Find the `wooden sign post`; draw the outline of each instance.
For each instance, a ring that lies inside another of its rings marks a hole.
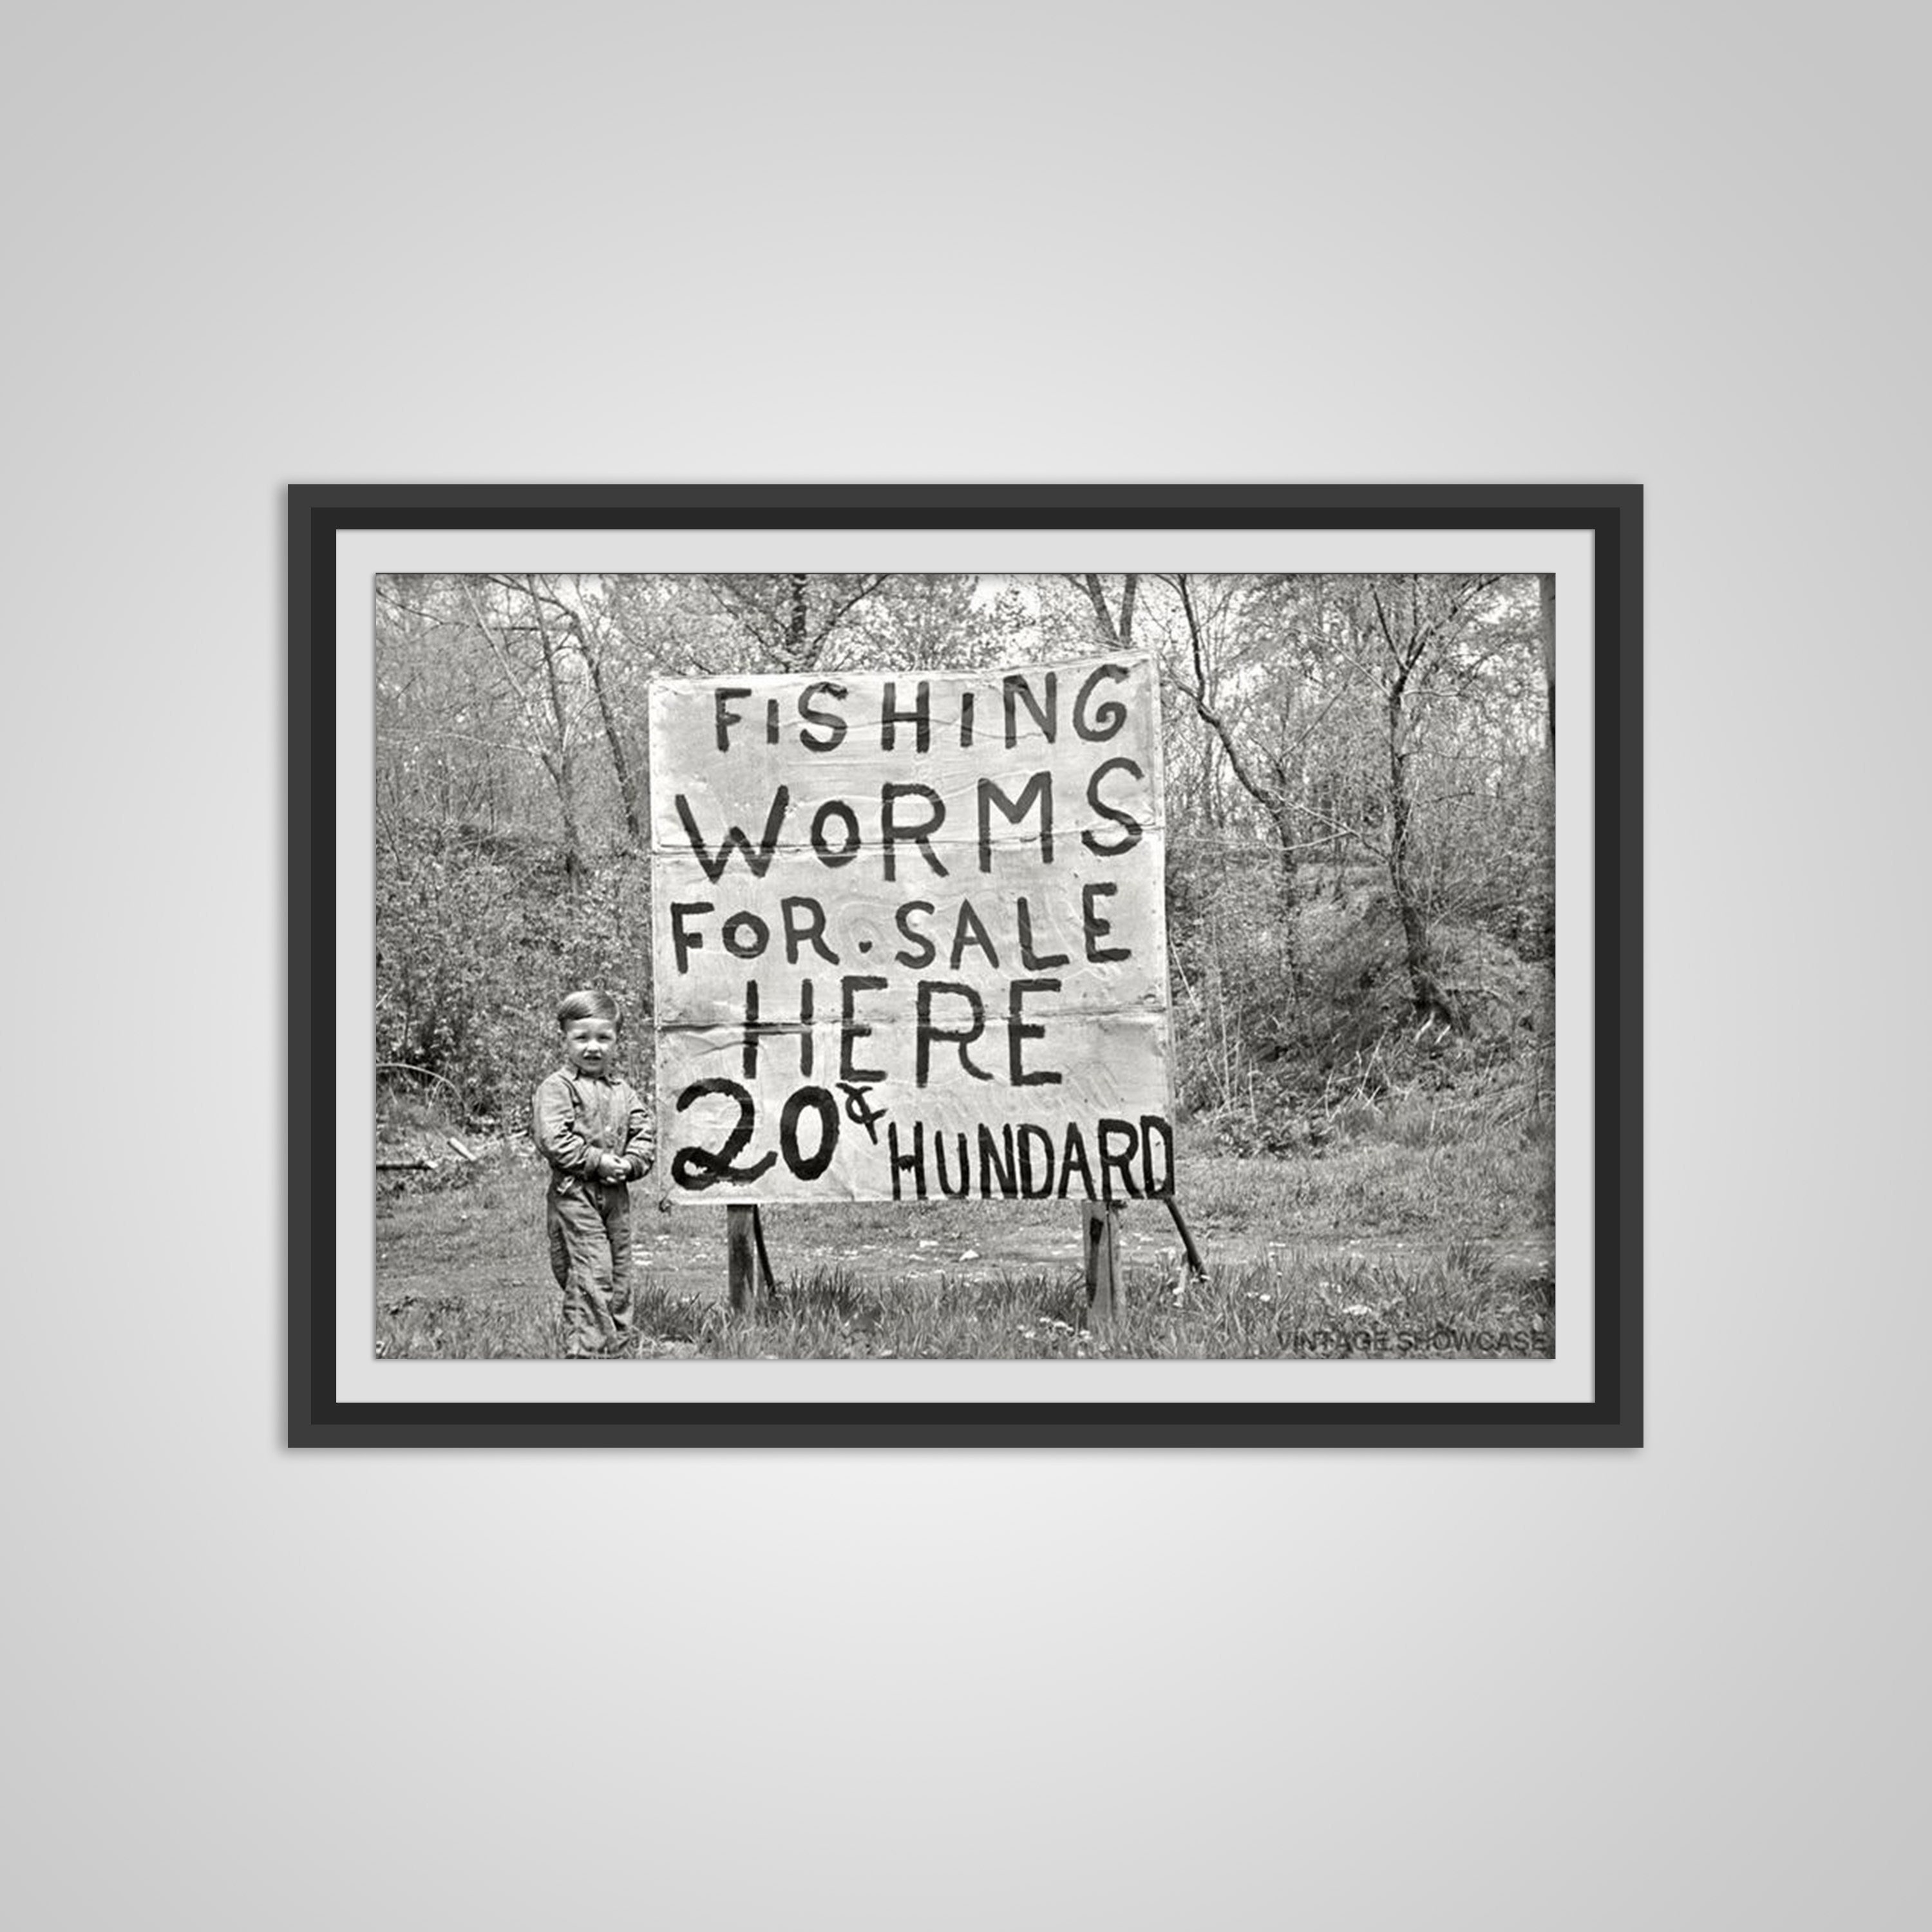
[[[1090,1322],[1096,1327],[1112,1324],[1124,1310],[1120,1292],[1117,1209],[1105,1202],[1090,1202],[1083,1205],[1083,1222],[1085,1276]]]
[[[1128,654],[1004,671],[657,680],[650,697],[654,1002],[660,1171],[669,1202],[748,1208],[758,1202],[994,1198],[1100,1202],[1106,1308],[1118,1294],[1118,1256],[1106,1204],[1170,1198],[1174,1183],[1164,898],[1164,824],[1157,674],[1150,658]],[[758,1272],[734,1212],[728,1237],[734,1306],[758,1300]]]
[[[750,1206],[732,1206],[727,1210],[728,1296],[730,1306],[735,1312],[754,1312],[764,1300],[756,1257],[754,1219],[757,1209]]]

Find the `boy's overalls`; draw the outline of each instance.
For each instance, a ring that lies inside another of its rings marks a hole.
[[[626,1082],[561,1070],[545,1078],[532,1102],[536,1143],[551,1166],[546,1207],[547,1234],[552,1270],[562,1294],[565,1354],[575,1358],[604,1352],[634,1333],[634,1304],[628,1184],[592,1178],[598,1157],[607,1154],[625,1160],[634,1178],[649,1170],[653,1130],[640,1099]]]

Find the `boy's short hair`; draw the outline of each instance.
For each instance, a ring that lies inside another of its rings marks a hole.
[[[560,1003],[556,1016],[559,1030],[566,1030],[576,1021],[592,1018],[609,1021],[614,1026],[622,1024],[617,1002],[609,993],[594,989],[582,989],[572,992]]]

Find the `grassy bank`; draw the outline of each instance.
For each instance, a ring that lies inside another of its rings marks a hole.
[[[1184,1134],[1178,1166],[1183,1209],[1210,1264],[1205,1281],[1188,1278],[1172,1222],[1158,1205],[1132,1205],[1121,1216],[1126,1314],[1104,1333],[1087,1333],[1077,1210],[1072,1204],[939,1202],[768,1210],[764,1218],[778,1292],[758,1318],[734,1315],[722,1303],[723,1214],[715,1209],[657,1213],[648,1181],[634,1190],[642,1354],[716,1357],[1243,1358],[1283,1355],[1547,1354],[1553,1348],[1551,1154],[1546,1126],[1500,1119],[1396,1112],[1372,1120],[1318,1155],[1240,1160]],[[378,1203],[376,1348],[385,1357],[548,1357],[560,1353],[561,1333],[542,1238],[542,1174],[534,1160],[508,1156],[471,1172],[463,1186],[385,1194]]]

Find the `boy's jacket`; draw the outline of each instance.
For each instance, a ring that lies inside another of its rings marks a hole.
[[[654,1129],[651,1117],[636,1091],[622,1080],[593,1078],[565,1068],[548,1075],[537,1088],[532,1106],[536,1144],[551,1166],[554,1185],[584,1180],[601,1154],[624,1157],[633,1180],[647,1172],[652,1164]]]

